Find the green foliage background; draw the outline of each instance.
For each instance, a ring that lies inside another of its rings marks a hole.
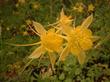
[[[110,82],[110,1],[108,0],[28,0],[24,3],[18,2],[18,0],[0,0],[0,27],[2,31],[1,30],[0,45],[1,45],[0,50],[0,82]],[[56,21],[62,8],[63,7],[67,15],[71,15],[76,18],[76,25],[80,24],[83,20],[85,18],[91,13],[93,13],[94,17],[94,20],[90,28],[93,32],[93,34],[101,37],[100,41],[103,44],[96,49],[91,49],[91,50],[87,52],[88,60],[83,66],[79,65],[78,62],[75,57],[71,56],[71,55],[67,58],[65,62],[57,62],[55,66],[56,72],[56,73],[51,75],[51,71],[49,71],[50,66],[50,62],[47,59],[47,57],[41,60],[37,59],[30,64],[21,75],[19,75],[20,71],[23,67],[28,61],[25,57],[29,56],[32,51],[36,48],[36,46],[30,47],[16,47],[8,45],[6,44],[8,43],[25,44],[29,43],[33,43],[39,40],[39,36],[38,38],[29,28],[26,24],[26,20],[30,20],[29,19],[38,21],[39,22],[45,26]],[[83,13],[76,12],[71,8],[76,5],[74,4],[81,2],[85,5],[85,9]],[[87,6],[91,3],[95,6],[95,10],[93,12],[87,12]],[[35,3],[39,6],[36,8],[32,7]]]

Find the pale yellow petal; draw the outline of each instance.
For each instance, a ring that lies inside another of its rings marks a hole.
[[[49,32],[55,33],[55,28],[52,28],[47,31]]]
[[[92,22],[93,20],[93,15],[91,15],[85,19],[81,26],[81,27],[86,28],[88,28]]]
[[[81,65],[85,63],[86,58],[86,54],[83,52],[77,55],[78,60]]]
[[[72,23],[73,20],[71,16],[69,16],[65,15],[63,8],[60,13],[60,15],[59,24],[58,24],[61,29],[61,31],[67,34],[71,33],[69,32],[74,28],[71,27]]]
[[[63,18],[65,15],[63,7],[60,13],[61,18]]]
[[[63,8],[60,13],[59,25],[61,26],[66,25],[67,26],[72,24],[73,19],[70,19],[73,17],[65,15]]]
[[[50,61],[52,65],[54,65],[56,60],[56,56],[53,54],[49,53]]]
[[[55,54],[54,54],[50,52],[49,51],[49,56],[52,67],[53,70],[55,70],[54,66],[55,64],[56,58]]]
[[[40,23],[33,21],[33,24],[36,31],[41,35],[46,34],[46,30],[44,28]]]
[[[92,38],[91,38],[94,43],[96,41],[102,38],[98,36],[92,36]]]
[[[28,58],[33,58],[31,59],[39,58],[42,54],[43,52],[44,54],[45,50],[41,45],[40,47],[36,48]]]
[[[73,29],[71,26],[69,26],[63,25],[62,31],[67,35],[70,34]]]
[[[59,60],[64,61],[66,57],[67,57],[69,53],[69,49],[67,45],[63,50],[59,58]]]

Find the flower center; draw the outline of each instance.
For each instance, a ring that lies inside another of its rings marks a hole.
[[[62,38],[58,36],[59,35],[53,32],[47,32],[47,34],[42,36],[41,39],[42,45],[49,51],[54,51],[58,52],[62,45],[63,39]]]
[[[83,50],[84,51],[89,49],[92,48],[93,44],[93,42],[91,38],[92,38],[92,34],[91,30],[90,30],[86,28],[82,28],[79,26],[75,28],[72,33],[70,37],[69,38],[69,42],[70,40],[69,44],[71,45],[71,52],[73,52],[75,54],[79,54],[81,50],[82,51]]]

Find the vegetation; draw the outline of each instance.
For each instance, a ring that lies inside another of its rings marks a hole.
[[[0,82],[110,82],[110,1],[108,0],[0,0],[0,43],[1,47],[0,48]]]

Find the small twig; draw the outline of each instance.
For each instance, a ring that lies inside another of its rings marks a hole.
[[[39,36],[41,35],[38,33],[29,25],[30,29],[36,34]]]

